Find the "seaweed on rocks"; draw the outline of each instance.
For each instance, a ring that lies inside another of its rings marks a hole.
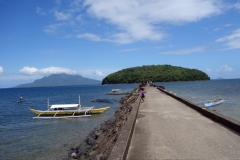
[[[77,151],[76,156],[72,157],[72,158],[82,160],[107,160],[119,136],[124,125],[127,120],[130,113],[132,109],[132,105],[137,99],[139,95],[139,88],[137,87],[129,94],[121,99],[120,102],[122,105],[115,113],[115,115],[107,121],[106,121],[95,128],[80,145],[75,148],[78,152]],[[68,160],[71,159],[69,156]]]

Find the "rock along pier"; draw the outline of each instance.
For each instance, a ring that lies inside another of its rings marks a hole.
[[[78,152],[75,159],[123,160],[168,159],[224,159],[229,160],[236,159],[240,159],[240,122],[224,116],[213,111],[206,109],[165,90],[163,87],[145,87],[146,94],[145,103],[140,102],[139,88],[135,89],[128,97],[125,97],[125,101],[116,113],[115,117],[111,119],[95,129],[82,144],[78,146]]]

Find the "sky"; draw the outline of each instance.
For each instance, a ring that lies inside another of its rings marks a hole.
[[[222,78],[227,79],[240,78],[240,0],[120,0],[18,0],[0,0],[0,88],[7,88],[16,86],[20,84],[30,83],[37,79],[54,74],[60,73],[75,74],[92,79],[101,80],[108,75],[122,69],[146,65],[162,65],[166,64],[188,68],[192,68],[200,70],[204,72],[212,79]]]

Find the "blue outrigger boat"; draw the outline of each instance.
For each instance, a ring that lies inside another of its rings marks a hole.
[[[107,95],[125,95],[130,93],[130,91],[122,91],[119,89],[112,89],[112,91],[107,93]]]
[[[117,100],[113,99],[108,99],[102,98],[104,99],[97,99],[94,101],[91,102],[100,102],[109,103],[113,103]]]

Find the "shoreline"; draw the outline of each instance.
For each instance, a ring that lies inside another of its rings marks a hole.
[[[209,109],[207,109],[196,104],[188,100],[178,96],[175,94],[171,92],[166,90],[163,88],[159,86],[157,88],[161,91],[165,93],[175,99],[176,99],[181,102],[200,113],[206,117],[220,124],[221,124],[230,129],[238,134],[240,134],[240,121],[233,119],[229,117],[223,115],[219,113]]]
[[[80,143],[77,147],[73,149],[67,160],[80,159],[99,159],[103,160],[112,159],[125,159],[127,155],[129,145],[131,141],[132,135],[132,131],[134,127],[139,105],[140,105],[140,97],[139,95],[140,87],[137,87],[128,95],[122,98],[122,104],[116,112],[114,116],[107,121],[95,128],[94,131],[89,134],[85,140]],[[204,116],[228,128],[234,132],[239,135],[240,133],[240,122],[210,110],[202,108],[202,107],[190,101],[178,96],[171,92],[166,90],[163,86],[156,86],[160,91],[185,104],[189,107],[197,111]],[[75,153],[71,156],[71,155],[72,153]]]
[[[139,97],[139,87],[137,87],[127,95],[124,97],[122,97],[120,101],[122,105],[119,108],[115,113],[115,115],[108,120],[98,126],[90,133],[88,135],[80,144],[75,147],[70,149],[68,153],[68,157],[63,159],[69,160],[78,159],[101,159],[103,160],[108,159],[109,155],[110,155],[112,150],[120,135],[125,124],[128,119],[129,115],[134,108],[133,105],[137,100]]]

